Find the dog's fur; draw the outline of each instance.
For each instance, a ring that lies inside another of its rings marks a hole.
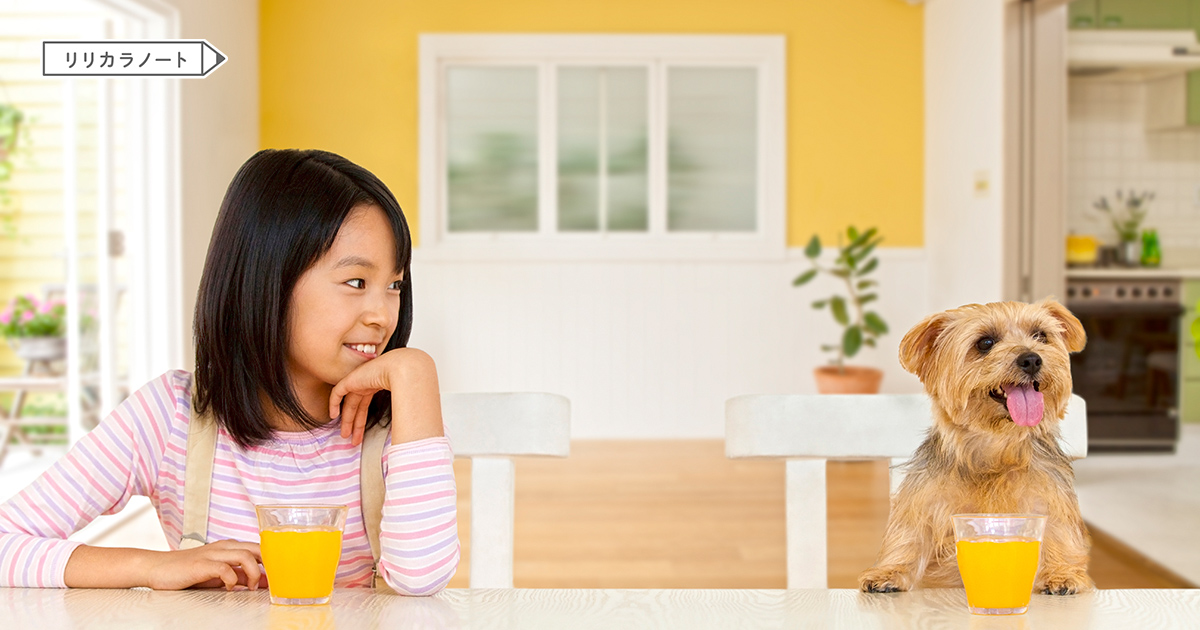
[[[1077,504],[1072,466],[1058,445],[1059,421],[1063,418],[1072,389],[1069,354],[1083,349],[1086,335],[1079,321],[1063,306],[1049,298],[1036,304],[1013,302],[974,304],[932,315],[909,331],[900,344],[901,365],[919,377],[933,403],[934,418],[929,434],[908,465],[908,473],[894,497],[881,552],[875,566],[860,574],[859,585],[864,592],[891,592],[921,586],[960,585],[951,515],[959,513],[1034,513],[1048,515],[1035,591],[1065,595],[1092,589],[1094,585],[1087,572],[1090,541]],[[1004,386],[1031,383],[1043,394],[1044,412],[1041,422],[1031,427],[1019,426],[1012,419],[1002,394]],[[1041,369],[1031,374],[1016,364],[1029,351],[1041,356]],[[995,342],[986,353],[976,345],[987,336]]]

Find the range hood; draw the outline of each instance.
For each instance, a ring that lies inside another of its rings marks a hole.
[[[1128,30],[1106,29],[1070,29],[1068,33],[1067,55],[1069,74],[1073,76],[1094,76],[1117,80],[1148,80],[1200,69],[1200,48],[1194,30]]]

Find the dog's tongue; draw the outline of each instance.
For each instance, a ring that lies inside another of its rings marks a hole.
[[[1004,389],[1007,400],[1007,410],[1016,425],[1028,427],[1036,426],[1043,419],[1043,394],[1035,389],[1029,384],[1021,385],[1005,385]]]

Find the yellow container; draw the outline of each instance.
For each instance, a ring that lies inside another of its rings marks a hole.
[[[1068,264],[1075,265],[1088,265],[1095,264],[1097,259],[1099,242],[1096,237],[1089,235],[1068,235],[1066,245],[1066,260]]]

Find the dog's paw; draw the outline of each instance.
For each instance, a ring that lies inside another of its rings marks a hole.
[[[1095,585],[1084,569],[1074,568],[1049,572],[1043,577],[1037,590],[1043,594],[1058,595],[1068,595],[1090,591]]]
[[[859,576],[860,589],[865,592],[880,593],[886,593],[909,590],[912,585],[911,575],[906,568],[898,565],[887,565],[885,566],[872,568],[865,571]]]

